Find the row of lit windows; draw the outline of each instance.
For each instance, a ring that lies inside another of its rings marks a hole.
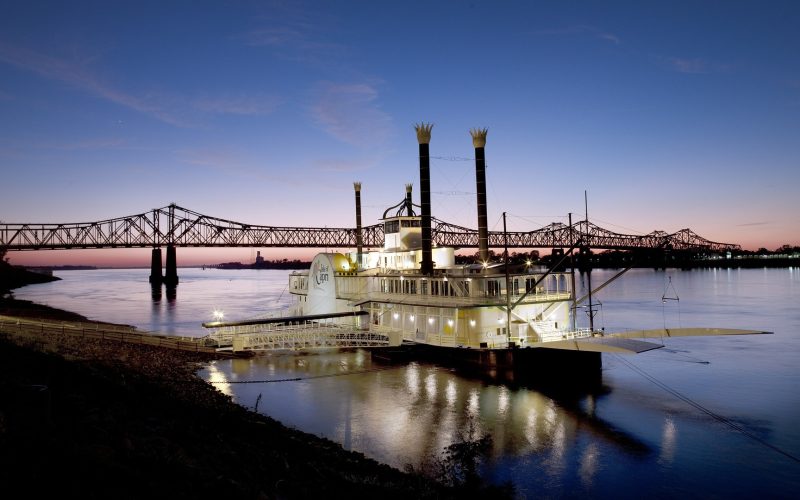
[[[416,228],[420,227],[420,219],[405,219],[403,220],[394,220],[386,221],[384,226],[384,230],[386,234],[391,234],[399,232],[401,227],[406,228]]]

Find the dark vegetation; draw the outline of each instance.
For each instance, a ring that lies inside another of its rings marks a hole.
[[[298,260],[298,259],[291,260],[287,259],[277,259],[275,260],[260,260],[256,262],[248,264],[244,264],[240,262],[230,262],[218,264],[212,267],[223,269],[308,269],[312,262]]]
[[[0,248],[0,297],[4,297],[10,295],[12,290],[30,284],[43,283],[58,280],[59,278],[46,274],[29,271],[23,267],[10,265],[4,257],[5,251]]]
[[[741,250],[725,254],[662,249],[588,251],[583,254],[576,251],[574,257],[576,267],[603,268],[624,268],[629,266],[640,268],[726,268],[779,267],[800,266],[800,246],[792,246],[787,244],[773,251],[762,248],[756,251]],[[541,256],[537,250],[527,252],[509,251],[509,264],[518,270],[527,266],[542,266],[549,267],[557,263],[562,256],[552,254]],[[476,253],[468,255],[456,255],[456,264],[475,264],[480,263],[479,257]],[[503,252],[490,251],[490,262],[498,263],[504,260]],[[569,265],[569,256],[565,262]]]

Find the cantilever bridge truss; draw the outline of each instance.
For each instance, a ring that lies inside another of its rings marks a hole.
[[[357,244],[357,228],[324,228],[278,227],[246,224],[209,216],[172,204],[166,207],[130,216],[93,222],[49,224],[20,223],[16,224],[0,223],[0,248],[22,251],[28,250],[99,248],[152,248],[164,246],[187,247],[294,247],[317,248],[355,248]],[[496,248],[562,248],[578,244],[594,249],[632,250],[639,249],[671,248],[677,250],[720,252],[741,249],[739,245],[709,241],[686,228],[674,233],[656,231],[643,235],[620,234],[607,230],[588,221],[578,221],[571,226],[560,223],[554,223],[539,229],[526,232],[489,232],[489,246]],[[476,230],[450,224],[434,218],[432,222],[433,244],[460,248],[478,248],[478,234]],[[379,248],[383,246],[383,224],[362,227],[362,240],[364,248]]]

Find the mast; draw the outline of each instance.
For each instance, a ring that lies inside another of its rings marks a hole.
[[[572,330],[577,331],[576,314],[576,306],[577,308],[575,289],[575,277],[574,270],[575,266],[574,259],[574,251],[570,252],[570,264],[571,286],[572,314]],[[572,223],[572,213],[569,213],[570,239],[571,246],[574,250],[574,230]]]
[[[591,267],[590,263],[586,268],[588,289],[589,313],[589,322],[590,332],[593,333],[594,331],[594,321],[593,323],[594,313],[592,299]],[[585,230],[588,234],[588,197],[585,189]],[[589,255],[588,244],[587,247],[586,258],[589,259]]]
[[[506,292],[507,303],[506,307],[507,311],[506,327],[507,335],[507,347],[510,347],[511,330],[511,294],[508,253],[508,247],[506,223],[506,212],[503,212],[503,224],[504,246],[504,264],[505,270]]]

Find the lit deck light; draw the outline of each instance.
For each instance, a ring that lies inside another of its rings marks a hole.
[[[428,321],[429,324],[433,324],[434,322],[434,318],[429,318]]]
[[[214,310],[213,312],[213,316],[215,320],[220,321],[224,318],[224,312],[220,310]]]
[[[409,317],[410,320],[413,321],[415,320],[415,317],[412,313]]]

